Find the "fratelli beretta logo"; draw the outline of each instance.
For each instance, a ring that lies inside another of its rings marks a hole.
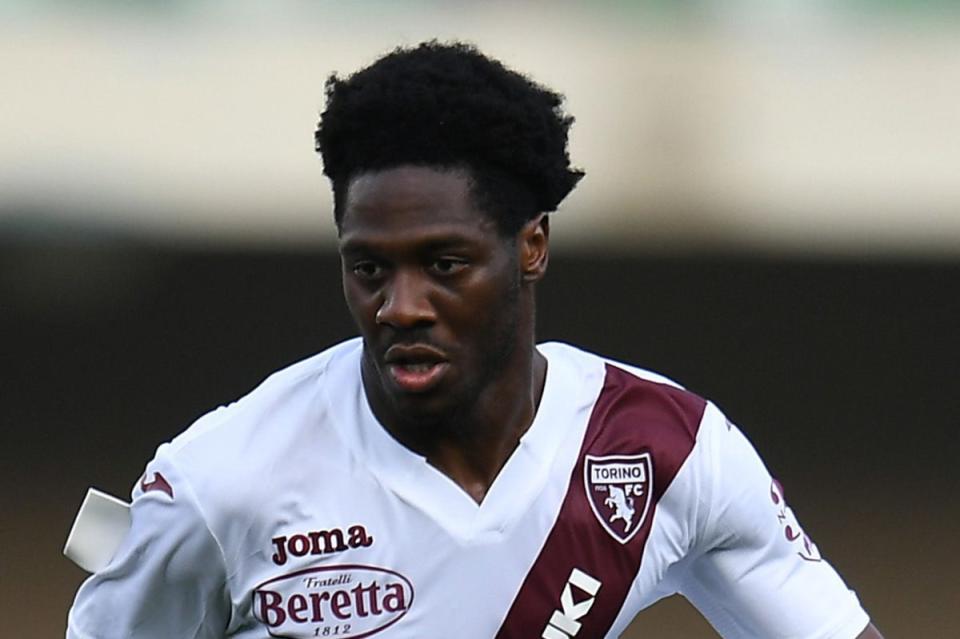
[[[593,512],[602,526],[611,536],[622,544],[629,542],[641,527],[647,515],[653,488],[653,477],[652,460],[649,453],[634,455],[585,456],[584,478],[586,491]]]
[[[351,564],[305,569],[271,579],[259,585],[253,592],[253,611],[257,619],[267,627],[270,636],[290,638],[327,637],[348,637],[358,639],[376,634],[400,620],[410,608],[414,594],[412,583],[401,574],[391,570],[372,566]]]

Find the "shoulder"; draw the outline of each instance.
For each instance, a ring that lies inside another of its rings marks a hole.
[[[600,378],[593,383],[594,396],[582,446],[582,453],[589,464],[648,463],[653,477],[653,499],[658,500],[665,490],[679,480],[683,487],[674,488],[684,493],[682,509],[689,511],[690,500],[697,501],[702,479],[703,463],[691,463],[691,457],[703,457],[703,439],[711,439],[708,432],[713,430],[719,413],[713,405],[665,376],[637,367],[584,351],[569,345],[553,343],[540,346],[553,367],[555,362],[583,371],[583,377]]]
[[[210,491],[219,493],[229,492],[245,482],[261,483],[268,470],[280,460],[291,458],[300,448],[322,446],[331,429],[323,427],[330,421],[326,416],[326,397],[336,395],[336,389],[325,388],[330,384],[341,383],[350,376],[334,373],[334,369],[354,366],[360,350],[359,340],[350,340],[273,373],[249,393],[231,404],[220,407],[202,416],[183,432],[158,448],[155,461],[162,460],[177,467],[179,476],[192,485],[199,498]]]
[[[549,358],[551,365],[558,360],[567,366],[579,368],[586,375],[600,373],[603,380],[594,404],[593,418],[603,430],[614,429],[623,435],[648,441],[672,437],[691,443],[696,437],[708,404],[706,400],[665,376],[639,367],[589,352],[567,344],[552,342],[539,347]]]
[[[605,384],[599,401],[635,416],[646,428],[660,432],[664,429],[675,431],[678,437],[692,442],[696,437],[707,407],[707,401],[698,395],[687,390],[672,380],[659,374],[638,367],[607,359]]]
[[[345,364],[355,352],[359,356],[359,340],[351,340],[334,346],[273,373],[246,395],[229,404],[221,406],[197,419],[193,424],[170,442],[169,453],[179,456],[187,456],[212,446],[217,447],[222,445],[224,440],[235,441],[252,435],[251,431],[268,426],[273,427],[279,422],[278,417],[294,417],[317,406],[320,388],[329,381],[331,367]]]

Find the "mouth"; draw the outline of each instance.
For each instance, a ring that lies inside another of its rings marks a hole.
[[[402,345],[395,345],[387,350],[385,357],[386,371],[392,382],[401,390],[408,393],[423,393],[431,390],[440,383],[442,378],[449,368],[449,363],[445,355],[440,351],[432,347],[421,345],[410,346]]]

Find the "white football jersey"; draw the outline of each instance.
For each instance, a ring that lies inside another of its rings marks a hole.
[[[804,534],[751,445],[716,407],[652,373],[609,361],[564,344],[550,343],[537,347],[548,360],[546,385],[535,419],[480,504],[420,456],[403,447],[378,424],[366,400],[360,377],[361,340],[353,339],[277,373],[240,401],[212,412],[158,450],[132,494],[132,527],[111,563],[82,584],[69,615],[67,639],[143,639],[369,637],[420,639],[437,637],[583,639],[618,636],[641,609],[676,591],[686,596],[724,637],[853,638],[869,622],[857,599]]]

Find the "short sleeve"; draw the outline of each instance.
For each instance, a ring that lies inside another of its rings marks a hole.
[[[725,638],[763,637],[768,638],[853,639],[867,626],[869,619],[856,597],[802,529],[785,501],[782,488],[770,475],[753,447],[741,432],[711,404],[705,415],[697,445],[704,448],[699,456],[708,506],[697,535],[697,548],[680,583],[680,590]]]
[[[229,619],[230,601],[226,586],[226,572],[221,549],[208,528],[190,487],[166,451],[167,446],[161,446],[156,457],[147,467],[145,474],[132,493],[131,528],[108,566],[88,578],[79,589],[68,617],[67,639],[115,639],[133,637],[140,639],[191,639],[222,638]]]

